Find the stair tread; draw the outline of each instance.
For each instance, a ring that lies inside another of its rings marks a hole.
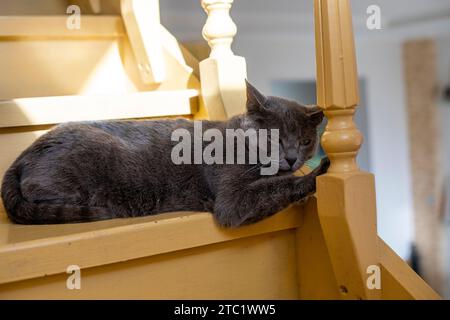
[[[176,212],[138,218],[119,219],[79,224],[53,225],[17,225],[10,222],[6,217],[5,212],[0,210],[0,284],[5,283],[65,272],[68,265],[76,264],[82,268],[97,266],[201,246],[267,233],[296,228],[300,227],[301,219],[300,213],[303,207],[294,205],[280,213],[256,224],[236,229],[223,229],[216,225],[211,214],[203,212]]]
[[[0,100],[0,111],[3,115],[0,119],[0,128],[34,125],[56,124],[69,121],[148,118],[153,117],[177,116],[194,114],[198,108],[198,90],[187,90],[138,92],[127,94],[116,95],[64,96],[24,98],[9,100]]]
[[[35,38],[45,39],[76,38],[98,39],[123,37],[125,33],[124,27],[120,16],[107,16],[83,15],[82,20],[82,27],[78,29],[67,29],[68,16],[64,15],[59,16],[4,16],[0,17],[0,39]]]

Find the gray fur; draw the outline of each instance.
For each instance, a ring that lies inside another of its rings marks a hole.
[[[3,181],[1,195],[9,217],[13,222],[21,224],[50,224],[83,222],[117,218],[143,216],[172,211],[211,211],[219,225],[230,227],[235,227],[259,221],[278,212],[292,203],[303,199],[315,191],[315,177],[326,172],[329,165],[328,159],[324,159],[319,167],[306,177],[296,177],[291,174],[313,156],[318,142],[317,129],[324,115],[317,107],[308,107],[280,98],[264,96],[248,84],[247,113],[223,122],[203,121],[203,130],[216,128],[224,132],[226,128],[247,129],[276,128],[280,130],[280,172],[275,176],[260,176],[259,165],[205,165],[174,165],[170,158],[172,147],[177,143],[171,141],[171,134],[177,127],[193,131],[193,122],[184,119],[153,121],[99,121],[61,124],[37,140],[19,156],[6,173]]]

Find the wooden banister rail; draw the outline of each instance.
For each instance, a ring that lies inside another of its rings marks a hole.
[[[360,171],[356,163],[356,158],[362,142],[362,137],[353,120],[359,100],[357,71],[351,12],[349,0],[315,0],[315,20],[317,73],[317,89],[318,105],[323,109],[329,121],[322,139],[322,144],[331,161],[329,173],[317,179],[318,214],[322,231],[335,277],[337,287],[342,299],[369,299],[390,298],[435,299],[440,297],[377,237],[375,185],[373,175]],[[376,283],[376,272],[381,279],[379,287]]]
[[[246,95],[246,87],[245,83],[246,75],[246,63],[244,58],[234,55],[231,49],[232,42],[237,30],[236,26],[229,15],[233,0],[201,0],[202,6],[208,16],[202,33],[204,38],[208,43],[211,49],[210,57],[200,62],[200,67],[201,89],[206,112],[209,119],[218,120],[222,120],[241,113],[245,111]]]

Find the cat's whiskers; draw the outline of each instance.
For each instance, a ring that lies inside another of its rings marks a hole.
[[[262,166],[261,164],[257,164],[253,166],[239,175],[241,176],[241,177],[247,174],[252,173],[257,170],[261,168]]]

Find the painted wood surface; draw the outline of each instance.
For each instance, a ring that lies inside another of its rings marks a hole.
[[[324,237],[317,210],[317,199],[313,196],[305,206],[302,219],[302,224],[296,231],[297,243],[296,241],[297,263],[297,279],[299,294],[299,299],[306,300],[332,299],[335,300],[341,299],[330,257]]]
[[[67,290],[66,281],[69,275],[65,273],[9,284],[0,285],[0,299],[28,299],[32,298],[47,299],[298,299],[298,293],[296,283],[295,235],[293,230],[278,231],[248,237],[231,239],[227,241],[189,249],[91,268],[81,269],[81,290]]]
[[[321,142],[331,161],[331,166],[328,174],[317,179],[318,202],[319,217],[341,297],[345,299],[380,299],[380,289],[370,290],[366,284],[367,275],[366,271],[369,266],[378,265],[378,259],[374,179],[370,174],[359,172],[356,162],[356,157],[363,139],[352,120],[359,100],[355,53],[350,4],[349,0],[315,0],[315,6],[317,75],[318,79],[317,93],[319,106],[324,109],[328,123]]]
[[[94,16],[83,18],[84,25],[81,29],[68,30],[66,26],[67,16],[40,17],[36,16],[22,16],[18,17],[1,17],[0,22],[0,49],[2,56],[0,67],[3,75],[0,79],[0,99],[8,99],[70,95],[123,94],[142,91],[184,90],[189,89],[200,90],[198,62],[163,26],[158,25],[163,49],[166,74],[165,80],[159,84],[147,84],[142,81],[137,61],[127,33],[120,16]]]
[[[0,50],[2,54],[0,65],[2,72],[0,79],[0,146],[2,150],[0,154],[0,172],[1,176],[17,156],[36,139],[51,128],[50,124],[68,121],[109,119],[171,117],[175,116],[205,118],[203,100],[198,97],[200,86],[198,78],[198,60],[185,49],[164,27],[160,26],[161,37],[164,49],[168,78],[158,86],[144,84],[141,79],[131,46],[120,16],[90,16],[83,20],[83,27],[79,30],[70,30],[66,28],[67,16],[26,16],[12,17],[8,16],[0,18]]]
[[[318,212],[320,223],[341,299],[373,299],[401,297],[434,299],[438,297],[417,274],[411,271],[405,262],[394,256],[391,250],[377,237],[375,187],[374,176],[359,170],[355,159],[362,143],[362,137],[353,120],[359,100],[356,61],[350,4],[350,0],[315,0],[315,11],[318,84],[317,88],[318,104],[324,110],[328,123],[321,142],[332,163],[328,174],[317,178]],[[382,279],[379,287],[368,285],[369,277],[379,270]]]
[[[6,283],[65,272],[68,265],[77,264],[82,268],[86,268],[144,257],[223,242],[262,234],[297,228],[301,222],[300,208],[295,206],[260,223],[237,229],[223,229],[217,226],[210,213],[173,213],[155,216],[79,224],[40,226],[24,226],[11,224],[4,215],[0,225],[0,247],[0,283]]]
[[[68,16],[36,16],[30,15],[28,16],[3,16],[0,20],[0,41],[11,40],[42,39],[91,39],[114,39],[125,36],[124,26],[122,20],[117,16],[83,16],[82,28],[67,29],[67,20]]]
[[[127,32],[138,66],[142,81],[147,84],[158,83],[162,83],[166,77],[166,62],[164,58],[164,53],[160,29],[160,23],[159,0],[121,0],[121,8],[122,18],[126,28]]]
[[[440,297],[377,237],[374,176],[359,171],[355,159],[363,139],[352,120],[358,101],[357,77],[349,0],[315,0],[318,85],[318,104],[324,109],[329,121],[322,143],[332,162],[329,174],[319,178],[317,199],[310,199],[305,208],[296,205],[260,223],[237,229],[226,230],[218,227],[209,213],[171,213],[158,216],[59,226],[23,226],[11,224],[0,210],[0,298],[175,298],[320,299],[376,299],[380,298],[435,299]],[[115,49],[116,62],[105,68],[115,65],[123,66],[136,91],[159,90],[200,89],[197,74],[201,76],[201,96],[195,118],[224,119],[244,110],[246,68],[244,59],[233,54],[230,47],[237,28],[228,14],[234,0],[203,0],[202,5],[208,16],[203,33],[211,48],[211,55],[195,69],[196,60],[161,26],[161,39],[168,78],[161,84],[144,84],[133,51],[123,27],[104,20],[105,30],[99,30],[98,20],[92,20],[92,29],[68,35],[56,23],[65,22],[65,17],[60,17],[33,32],[30,23],[15,30],[10,26],[24,20],[9,21],[10,25],[0,31],[0,46],[12,56],[17,48],[12,43],[23,45],[22,55],[26,58],[32,45],[28,40],[32,38],[51,49],[60,44],[59,59],[70,52],[70,44],[77,47],[81,38],[91,45],[95,40],[108,41]],[[0,157],[0,169],[11,163],[19,149],[48,130],[49,125],[0,128],[0,147],[3,151]],[[83,290],[71,291],[65,288],[66,269],[69,264],[77,264],[82,268],[85,280]],[[381,267],[382,290],[368,290],[366,268],[373,265]],[[62,44],[57,42],[59,36],[68,37]],[[78,87],[68,94],[79,94],[82,90]],[[62,92],[61,86],[53,85],[56,92]],[[95,53],[104,56],[104,51],[90,50]],[[44,20],[31,20],[35,25]],[[97,65],[98,59],[88,60]],[[58,30],[45,33],[54,27]]]
[[[354,45],[351,10],[349,0],[315,0],[316,63],[317,67],[317,91],[318,105],[323,108],[329,122],[321,142],[331,161],[330,173],[342,173],[358,171],[356,157],[362,143],[362,137],[353,120],[359,100],[359,96],[355,49]]]
[[[400,258],[382,239],[379,239],[379,251],[380,265],[382,269],[382,299],[389,300],[439,300],[442,298]]]
[[[202,6],[208,16],[206,23],[203,29],[203,36],[211,48],[210,57],[200,62],[200,68],[201,88],[204,103],[208,114],[208,118],[216,120],[222,120],[236,115],[245,112],[246,96],[246,87],[245,82],[246,76],[246,63],[244,58],[234,55],[231,49],[231,45],[234,37],[237,31],[236,26],[232,20],[229,13],[234,0],[202,0]]]
[[[117,95],[113,94],[100,96],[66,96],[16,99],[4,101],[0,101],[0,128],[36,125],[55,124],[72,121],[123,119],[142,118],[183,115],[190,115],[196,112],[198,108],[198,92],[194,90],[179,90],[175,91],[165,91],[143,92]]]

